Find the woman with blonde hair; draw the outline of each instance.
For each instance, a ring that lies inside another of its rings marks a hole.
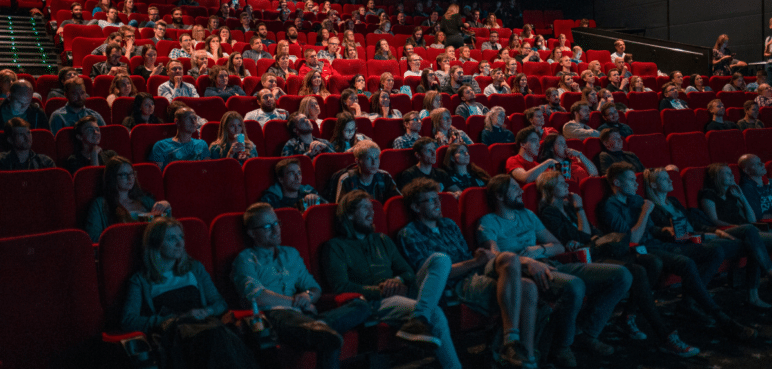
[[[302,83],[298,94],[301,96],[310,95],[318,95],[323,98],[327,98],[331,93],[327,89],[324,80],[321,76],[321,73],[315,70],[307,73]]]
[[[438,146],[448,145],[454,143],[462,143],[468,145],[474,144],[473,142],[464,131],[459,130],[452,126],[452,117],[450,111],[445,108],[439,108],[433,110],[430,115],[432,122],[432,133],[436,141]]]
[[[392,94],[401,93],[396,89],[394,87],[394,79],[393,75],[389,72],[385,72],[380,76],[379,89],[381,90],[385,90]]]
[[[721,34],[718,38],[712,50],[712,65],[713,75],[724,76],[728,76],[732,75],[732,68],[738,69],[748,66],[746,62],[734,59],[734,54],[729,51],[727,47],[728,46],[729,38],[727,34]]]
[[[316,96],[305,96],[301,101],[298,108],[298,112],[305,115],[306,117],[319,128],[323,120],[318,117],[321,113],[321,109],[317,100]]]
[[[125,73],[118,73],[113,79],[109,88],[110,94],[106,98],[108,105],[112,108],[113,103],[117,97],[134,97],[137,93],[137,89],[129,75]]]
[[[556,47],[560,48],[562,51],[567,52],[572,52],[572,47],[571,49],[570,44],[567,39],[566,35],[561,33],[558,37],[558,41]]]
[[[459,12],[459,8],[458,4],[450,4],[447,10],[439,22],[441,31],[444,32],[447,39],[445,43],[447,45],[451,45],[458,48],[464,45],[466,39],[464,29],[470,28],[469,23],[464,23]]]
[[[193,26],[191,35],[194,48],[198,43],[203,42],[204,42],[206,37],[206,33],[205,28],[201,25],[197,25],[199,24]]]
[[[502,27],[498,24],[496,16],[493,12],[490,12],[486,18],[485,22],[484,27],[488,29],[496,29]]]
[[[530,39],[534,38],[533,30],[533,26],[530,24],[525,24],[522,29],[520,36],[521,39]]]
[[[556,46],[552,51],[548,59],[547,60],[548,63],[552,64],[560,61],[561,56],[562,58],[563,50],[558,46]]]
[[[276,55],[281,54],[287,54],[289,57],[290,61],[295,62],[297,61],[298,57],[295,55],[290,53],[290,45],[288,41],[286,40],[280,40],[275,44],[277,44],[276,51],[275,50]]]
[[[442,107],[442,103],[441,96],[440,92],[436,90],[431,90],[426,92],[423,100],[423,110],[420,111],[419,116],[422,119],[429,116],[433,110],[437,109]]]
[[[505,109],[499,106],[494,106],[485,116],[485,125],[483,130],[481,133],[481,142],[486,145],[490,145],[496,143],[512,143],[515,139],[514,133],[505,127],[506,123],[506,114]]]
[[[630,77],[630,81],[627,87],[628,87],[628,93],[631,92],[648,92],[652,91],[652,90],[644,85],[643,80],[641,76],[640,76],[635,75]]]
[[[342,44],[343,45],[340,45],[345,47],[351,45],[355,47],[361,47],[361,44],[358,42],[356,40],[354,31],[350,30],[346,30],[343,35]]]
[[[217,139],[210,144],[209,148],[212,159],[228,158],[232,158],[236,159],[243,164],[246,160],[254,157],[258,157],[255,144],[249,139],[244,124],[244,120],[242,115],[235,111],[228,111],[222,116],[219,127]]]
[[[428,46],[431,48],[440,49],[445,49],[445,44],[447,40],[446,38],[446,34],[443,32],[437,32],[434,43]]]

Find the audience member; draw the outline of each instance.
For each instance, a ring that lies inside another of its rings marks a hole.
[[[716,130],[739,129],[739,127],[733,122],[724,120],[725,109],[723,102],[719,99],[715,99],[708,103],[707,109],[708,113],[712,115],[712,120],[706,123],[704,127],[705,132]]]
[[[181,62],[177,60],[170,60],[167,64],[167,69],[170,79],[162,84],[158,88],[158,95],[164,97],[170,102],[177,97],[199,97],[196,87],[192,84],[183,81],[183,66]]]
[[[10,147],[9,151],[0,153],[0,171],[29,170],[51,168],[55,167],[54,161],[46,155],[36,153],[31,150],[32,142],[31,127],[29,123],[23,119],[18,117],[14,117],[4,123],[4,131],[6,139]]]
[[[605,87],[611,92],[624,91],[629,82],[629,78],[623,78],[619,69],[614,68],[614,69],[609,70],[608,74],[608,78],[609,84]]]
[[[270,120],[288,120],[289,114],[287,111],[276,106],[276,98],[270,89],[263,89],[258,92],[258,101],[260,105],[260,108],[247,113],[244,120],[255,120],[263,126]]]
[[[221,43],[220,36],[213,34],[209,36],[204,40],[205,45],[204,49],[207,53],[208,58],[215,60],[228,56],[228,53],[224,52]]]
[[[542,111],[544,119],[548,120],[553,112],[566,112],[565,108],[560,105],[560,95],[558,89],[551,87],[545,91],[545,97],[547,101],[547,104],[540,105],[539,107]]]
[[[307,73],[303,79],[298,95],[302,96],[311,95],[317,95],[323,98],[325,98],[331,94],[326,87],[325,81],[323,77],[323,73],[316,70],[312,70]]]
[[[743,193],[754,213],[756,219],[761,220],[772,219],[772,186],[766,176],[767,172],[764,162],[761,161],[759,157],[753,154],[745,154],[739,158],[738,164],[741,171],[740,187]]]
[[[349,88],[353,89],[358,95],[363,95],[369,99],[372,95],[372,93],[366,90],[366,81],[364,76],[360,74],[355,74],[351,79]]]
[[[568,75],[572,77],[577,76],[579,75],[577,73],[572,71],[572,63],[569,55],[564,55],[559,59],[560,67],[561,65],[561,70],[557,72],[556,76],[561,77]]]
[[[700,74],[697,73],[690,75],[691,85],[686,88],[685,91],[688,95],[689,92],[703,92],[712,91],[712,89],[704,83],[704,78]]]
[[[401,119],[403,114],[398,110],[391,108],[390,90],[380,90],[371,96],[371,105],[370,109],[371,113],[369,117],[370,120],[374,120],[378,118]]]
[[[600,172],[603,176],[614,163],[625,162],[631,165],[636,174],[642,172],[645,168],[635,153],[627,151],[623,151],[624,140],[621,135],[619,129],[615,128],[606,128],[601,133],[600,140],[605,149],[600,152],[599,157]]]
[[[149,161],[156,163],[162,170],[170,163],[177,161],[196,161],[210,159],[210,152],[205,141],[193,138],[193,134],[197,132],[198,128],[197,117],[194,111],[188,107],[184,107],[175,111],[174,121],[177,126],[177,131],[174,137],[161,140],[156,142],[149,157]]]
[[[350,152],[358,142],[371,139],[365,135],[357,132],[357,126],[355,118],[352,114],[345,112],[337,114],[336,122],[331,139],[330,140],[335,152]]]
[[[492,82],[485,88],[484,93],[487,97],[493,94],[507,94],[511,93],[510,87],[506,82],[506,78],[502,69],[498,68],[493,70],[491,74]]]
[[[155,106],[155,100],[151,94],[144,92],[138,92],[135,97],[131,109],[128,113],[129,115],[124,118],[121,124],[130,130],[135,126],[139,124],[155,124],[164,123],[154,114]]]
[[[298,71],[290,67],[290,55],[285,53],[278,53],[274,57],[275,63],[267,71],[274,74],[277,76],[287,80],[290,75],[297,75]]]
[[[574,103],[571,107],[571,113],[574,119],[566,123],[563,127],[563,136],[567,139],[579,139],[583,140],[589,137],[599,137],[600,133],[588,125],[590,112],[589,105],[581,101]]]
[[[630,81],[628,87],[628,92],[651,92],[652,90],[644,85],[643,77],[635,76],[630,77]],[[681,76],[681,82],[683,79]],[[681,91],[683,90],[679,90],[679,92]],[[680,76],[680,71],[679,74]]]
[[[733,58],[736,55],[727,49],[729,38],[726,34],[721,34],[717,39],[712,51],[712,63],[713,75],[724,76],[728,76],[732,75],[732,69],[744,68],[748,65],[744,62]]]
[[[205,92],[205,96],[209,97],[212,96],[220,97],[225,102],[232,96],[246,96],[246,94],[238,84],[229,85],[229,73],[225,66],[220,65],[216,65],[209,69],[209,79],[210,83]]]
[[[336,59],[342,59],[340,51],[341,50],[340,45],[340,40],[336,37],[330,37],[327,43],[327,50],[320,50],[317,55],[317,58],[320,59],[327,60],[330,64]]]
[[[0,121],[6,122],[13,118],[20,118],[27,122],[31,129],[45,129],[50,130],[49,121],[45,113],[38,103],[33,101],[34,88],[30,82],[22,79],[12,83],[7,96],[0,104]]]
[[[605,103],[600,109],[601,115],[602,113],[603,124],[600,125],[597,130],[601,132],[606,129],[611,128],[617,129],[622,139],[624,139],[633,134],[632,128],[628,125],[619,121],[619,114],[616,107],[613,103]]]
[[[287,127],[291,137],[282,149],[281,156],[306,155],[312,159],[322,153],[330,153],[335,152],[331,144],[326,140],[319,138],[313,137],[314,129],[314,124],[304,115],[296,112],[291,114],[287,122]],[[261,91],[261,97],[265,96]]]
[[[581,89],[578,83],[574,82],[572,76],[568,74],[564,74],[559,77],[558,88],[558,95],[561,96],[566,92],[581,92]]]
[[[452,183],[461,191],[471,187],[481,187],[485,186],[490,178],[490,175],[483,169],[472,162],[467,145],[462,143],[454,143],[449,145],[443,161],[443,166],[445,170],[450,177]]]
[[[376,200],[384,203],[389,199],[400,194],[396,184],[389,173],[379,168],[380,164],[380,149],[375,142],[369,140],[365,140],[357,143],[353,150],[356,165],[346,169],[337,178],[337,183],[332,183],[335,187],[335,194],[336,202],[340,203],[344,195],[353,191],[362,190],[366,192]]]
[[[731,75],[731,79],[727,84],[723,86],[722,91],[729,92],[746,91],[746,86],[743,75],[740,73],[735,73]]]
[[[460,195],[461,190],[453,182],[449,175],[442,169],[433,167],[436,163],[436,153],[437,145],[435,140],[427,137],[421,137],[412,145],[413,153],[418,160],[417,164],[407,169],[398,175],[397,184],[400,189],[403,189],[417,178],[428,178],[437,182],[440,187],[440,191],[447,192],[454,192],[456,196]]]
[[[229,55],[227,65],[226,63],[226,68],[229,74],[238,77],[242,80],[247,77],[251,76],[250,71],[246,68],[243,57],[240,52],[234,51]]]
[[[767,73],[765,70],[761,69],[756,72],[756,80],[753,82],[747,84],[746,87],[746,91],[751,92],[755,92],[758,88],[758,86],[767,82]]]
[[[270,204],[274,209],[285,208],[296,208],[303,211],[311,206],[323,203],[327,203],[327,201],[319,195],[317,191],[310,185],[302,184],[302,173],[300,163],[297,158],[290,158],[282,160],[276,164],[274,171],[277,182],[270,186],[263,194],[260,201]]]
[[[757,103],[753,100],[749,100],[744,103],[743,107],[745,115],[743,119],[740,120],[736,123],[741,131],[747,129],[761,129],[765,128],[765,124],[758,119],[759,111],[759,107]]]
[[[117,154],[111,150],[104,150],[99,146],[101,139],[100,130],[95,118],[92,116],[86,116],[75,123],[73,131],[73,141],[74,153],[70,155],[66,162],[66,168],[73,176],[78,169],[88,166],[99,166],[104,164]]]
[[[65,94],[68,101],[64,107],[58,109],[52,113],[49,121],[50,125],[51,131],[55,136],[59,129],[72,126],[80,119],[89,115],[94,116],[97,120],[99,126],[104,126],[105,122],[99,113],[84,106],[89,95],[86,92],[83,79],[76,77],[66,81],[64,87]]]
[[[137,89],[129,75],[124,73],[120,73],[114,77],[109,88],[110,95],[106,96],[106,100],[109,106],[112,107],[115,100],[119,97],[135,97],[137,93]]]
[[[158,20],[155,24],[153,28],[154,30],[154,36],[149,39],[154,42],[153,43],[157,45],[159,41],[164,40],[169,40],[166,36],[167,23],[162,20]]]
[[[461,103],[456,107],[455,114],[462,117],[465,121],[469,116],[476,115],[484,115],[488,113],[489,109],[480,103],[475,101],[475,93],[470,85],[464,85],[459,88],[457,93]],[[471,145],[471,141],[466,143]]]
[[[207,54],[204,49],[194,51],[193,56],[190,60],[191,64],[191,68],[187,71],[187,75],[191,76],[197,80],[201,76],[205,76],[209,74],[208,64],[209,60]]]
[[[105,52],[107,60],[103,62],[99,62],[93,65],[91,69],[90,76],[93,80],[96,76],[103,75],[110,75],[114,76],[120,73],[128,73],[128,64],[121,62],[122,52],[120,45],[112,43],[106,47]]]
[[[528,81],[526,76],[523,72],[515,75],[512,86],[513,90],[513,93],[519,93],[525,96],[533,93],[533,92],[528,85]]]
[[[59,35],[63,34],[64,26],[70,24],[83,25],[85,21],[82,15],[82,5],[78,2],[74,2],[70,4],[71,18],[63,21],[58,26],[56,30],[56,34]]]
[[[209,145],[210,157],[213,159],[228,158],[232,158],[236,159],[243,164],[248,159],[259,156],[255,145],[248,137],[247,132],[244,126],[244,119],[237,111],[229,111],[222,116],[218,130],[217,139]]]
[[[504,108],[495,105],[485,116],[485,125],[480,135],[481,142],[488,146],[497,143],[511,143],[515,141],[515,136],[512,131],[511,131],[505,127],[506,121],[506,114]]]
[[[166,76],[167,74],[166,70],[162,63],[156,64],[158,53],[155,45],[150,44],[146,45],[143,45],[142,54],[143,63],[137,66],[133,71],[132,75],[140,75],[147,81],[151,76],[156,75]],[[190,40],[190,36],[186,34],[188,41]],[[188,49],[192,49],[188,42]],[[183,57],[190,57],[189,55]],[[177,59],[176,58],[169,58],[171,59]]]
[[[491,29],[488,41],[483,42],[481,46],[481,50],[498,50],[502,49],[502,48],[501,44],[497,41],[499,41],[499,36],[498,31],[492,30]]]
[[[46,100],[56,97],[66,97],[64,91],[64,83],[68,80],[72,78],[78,77],[78,71],[71,67],[64,67],[59,70],[58,75],[58,79],[59,85],[56,87],[50,89],[48,94]],[[9,88],[10,90],[10,83]]]
[[[564,137],[556,133],[552,133],[545,137],[540,145],[539,154],[535,161],[542,163],[553,158],[556,162],[555,166],[566,180],[572,180],[578,184],[585,178],[592,176],[598,176],[598,170],[591,160],[584,155],[581,151],[569,148]]]
[[[765,83],[759,86],[757,90],[758,94],[754,101],[757,103],[760,108],[772,106],[772,90],[770,87],[770,85]]]
[[[620,39],[618,39],[614,42],[614,46],[616,50],[615,52],[611,54],[611,62],[614,63],[618,59],[623,59],[625,55],[625,44],[624,40]]]
[[[273,57],[268,52],[264,50],[264,45],[261,38],[258,36],[253,36],[250,40],[250,49],[243,52],[243,58],[248,58],[254,60],[256,64],[260,59],[272,59]]]

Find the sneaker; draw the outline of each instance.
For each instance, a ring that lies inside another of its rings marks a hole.
[[[332,350],[336,350],[342,347],[344,341],[342,336],[322,321],[317,320],[312,322],[304,323],[302,329],[305,332],[306,346],[313,347],[317,350],[323,351]]]
[[[687,358],[695,356],[701,352],[698,348],[690,346],[680,340],[677,331],[673,331],[667,338],[666,342],[665,342],[658,348],[663,352],[679,356],[683,358]]]
[[[403,325],[397,333],[396,337],[417,345],[432,349],[438,349],[441,345],[441,340],[432,335],[430,326],[420,318],[411,318]]]
[[[574,368],[578,365],[575,357],[573,353],[569,347],[564,347],[557,350],[553,355],[552,360],[557,366],[562,367]]]
[[[624,317],[624,321],[623,328],[626,332],[629,338],[635,340],[643,340],[647,339],[647,335],[641,331],[637,326],[635,319],[637,315],[631,314]]]
[[[758,332],[756,329],[749,327],[743,325],[734,320],[731,320],[724,324],[723,324],[721,328],[728,337],[738,340],[743,341],[749,341],[757,337]]]
[[[599,339],[590,337],[586,334],[580,334],[575,337],[574,346],[603,356],[608,356],[614,354],[614,348],[611,346],[600,341]]]

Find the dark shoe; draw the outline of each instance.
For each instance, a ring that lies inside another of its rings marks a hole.
[[[602,356],[608,356],[614,354],[614,349],[613,347],[602,342],[599,339],[591,337],[586,334],[580,334],[575,337],[574,344],[575,347],[583,349]]]
[[[673,331],[667,338],[665,342],[660,345],[659,349],[663,352],[668,353],[679,356],[683,358],[687,358],[695,356],[701,352],[698,348],[690,346],[680,340],[677,331]]]
[[[758,333],[756,329],[749,327],[743,325],[734,320],[730,320],[722,325],[721,328],[724,332],[727,337],[738,340],[743,341],[749,341],[757,337]]]
[[[309,346],[321,351],[338,350],[343,344],[343,337],[325,323],[321,321],[317,320],[311,322],[303,323],[302,325],[305,329],[307,335],[306,339]]]
[[[690,298],[683,298],[681,302],[677,304],[675,309],[676,313],[686,320],[690,320],[707,326],[714,326],[716,323],[715,319],[714,319],[701,310],[694,301]]]
[[[576,359],[573,353],[569,347],[564,347],[559,349],[552,355],[552,360],[557,366],[561,367],[565,367],[572,368],[577,367]]]
[[[630,339],[637,340],[643,340],[647,339],[647,335],[641,331],[637,326],[635,319],[637,315],[631,314],[626,316],[622,316],[623,321],[622,327],[623,329]]]
[[[441,345],[441,340],[432,335],[432,331],[430,325],[419,318],[411,318],[404,324],[402,326],[395,336],[406,341],[423,347],[429,349],[438,349]]]

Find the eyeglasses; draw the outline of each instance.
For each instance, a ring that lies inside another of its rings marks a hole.
[[[281,227],[282,223],[280,220],[277,220],[277,221],[260,226],[256,226],[251,229],[257,229],[267,231],[272,229],[275,227]]]
[[[130,178],[134,178],[136,176],[136,172],[132,171],[133,172],[121,173],[117,173],[116,177],[119,179],[121,179],[125,180]]]
[[[328,45],[331,46],[339,46],[339,43],[332,43],[328,42]]]

